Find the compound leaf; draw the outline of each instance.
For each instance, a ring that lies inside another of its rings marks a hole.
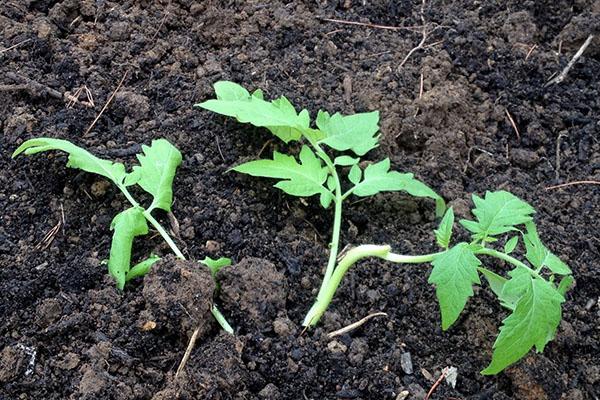
[[[123,289],[126,281],[126,276],[130,269],[132,246],[134,237],[147,234],[148,228],[146,220],[143,214],[143,209],[139,207],[133,207],[121,212],[115,216],[111,224],[111,229],[114,230],[108,263],[109,272],[115,280],[119,289]]]
[[[301,163],[298,163],[294,157],[274,151],[273,160],[258,160],[245,163],[231,169],[236,171],[254,176],[271,178],[284,179],[274,186],[291,195],[303,197],[318,194],[326,198],[332,198],[331,192],[322,185],[326,182],[328,176],[328,172],[327,168],[322,166],[321,162],[309,147],[304,145],[300,153],[300,159]]]
[[[460,223],[467,229],[472,232],[474,240],[486,240],[488,237],[498,235],[513,230],[516,225],[523,224],[532,220],[531,216],[535,211],[529,204],[510,193],[505,191],[499,191],[495,192],[486,192],[484,200],[473,194],[473,201],[476,207],[472,211],[478,221],[461,220]]]
[[[151,146],[142,145],[143,154],[138,154],[137,157],[141,166],[135,166],[131,175],[135,177],[134,181],[142,187],[147,192],[153,195],[153,202],[149,209],[158,208],[167,211],[171,211],[171,206],[173,199],[173,195],[172,186],[177,167],[181,164],[182,156],[180,152],[170,143],[164,139],[153,140]]]
[[[67,167],[80,169],[103,176],[107,178],[117,185],[122,185],[127,175],[125,171],[125,166],[121,163],[115,163],[111,161],[98,158],[86,150],[66,140],[42,137],[28,140],[19,146],[14,152],[12,156],[13,158],[22,153],[30,155],[50,150],[60,150],[69,154]]]
[[[214,84],[217,98],[194,105],[223,115],[234,117],[240,122],[249,123],[258,127],[265,127],[282,140],[287,143],[293,140],[298,140],[301,136],[303,131],[309,129],[309,111],[303,110],[298,114],[290,102],[283,96],[271,102],[263,100],[262,92],[255,92],[251,95],[247,90],[234,82],[222,81]]]
[[[440,305],[442,320],[442,327],[445,331],[455,322],[464,308],[469,297],[473,295],[472,284],[480,284],[480,280],[478,274],[478,267],[482,264],[467,243],[460,243],[435,258],[432,263],[433,269],[427,282],[436,286],[436,295]]]
[[[137,277],[141,277],[146,275],[150,270],[153,264],[157,262],[160,258],[152,254],[150,257],[145,260],[140,262],[131,268],[126,274],[125,282],[128,282],[133,279]]]
[[[325,144],[334,149],[340,151],[352,150],[357,155],[362,156],[378,145],[378,136],[376,135],[379,130],[379,112],[375,111],[366,113],[360,113],[346,116],[336,113],[331,116],[328,112],[320,110],[317,115],[316,124],[320,131],[324,132],[325,136],[320,142]]]
[[[447,249],[449,245],[452,233],[453,226],[454,220],[454,212],[451,206],[446,212],[440,224],[438,229],[434,231],[438,245],[443,248]]]
[[[553,285],[547,281],[530,277],[526,290],[518,301],[512,314],[504,320],[498,337],[495,342],[492,360],[489,366],[480,373],[487,375],[497,374],[507,367],[525,356],[534,345],[538,352],[543,351],[544,347],[554,336],[561,319],[561,305],[565,300]]]

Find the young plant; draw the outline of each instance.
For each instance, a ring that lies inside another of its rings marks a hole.
[[[484,276],[500,303],[512,312],[504,321],[495,345],[491,364],[481,373],[496,374],[521,358],[534,346],[539,352],[553,338],[561,318],[561,307],[566,292],[573,281],[570,268],[542,244],[531,216],[535,211],[530,205],[506,191],[487,192],[484,198],[473,196],[475,221],[461,220],[461,224],[472,233],[472,241],[459,243],[450,247],[454,218],[453,209],[446,210],[442,198],[410,174],[389,171],[390,164],[388,159],[367,166],[363,171],[358,164],[361,156],[378,145],[378,112],[345,116],[318,111],[315,128],[311,128],[308,112],[303,109],[299,114],[284,96],[270,102],[264,100],[260,89],[251,94],[246,89],[232,82],[217,82],[214,86],[218,98],[196,105],[217,113],[233,117],[242,122],[266,128],[285,142],[304,139],[308,144],[301,147],[299,162],[292,156],[275,152],[272,160],[249,161],[232,169],[255,176],[282,179],[274,186],[289,194],[303,197],[318,195],[323,208],[334,203],[334,220],[329,259],[323,281],[315,302],[306,315],[303,326],[315,325],[328,307],[346,272],[359,260],[369,257],[376,257],[395,263],[433,263],[429,282],[435,285],[442,316],[442,326],[445,331],[456,321],[473,293],[473,284],[480,284],[480,274]],[[393,253],[389,245],[361,245],[350,250],[337,263],[343,201],[351,195],[370,196],[379,192],[403,190],[415,196],[435,198],[437,215],[444,215],[435,235],[442,252],[414,256]],[[505,278],[482,266],[480,256],[492,256],[514,266]],[[528,264],[510,255],[518,243],[519,235],[523,237]],[[337,167],[350,167],[347,177],[351,186],[343,192]],[[486,246],[498,240],[498,236],[516,232],[499,251]],[[352,151],[357,157],[342,155],[333,159],[323,150],[322,144],[338,151]],[[564,276],[559,284],[555,284],[556,276]],[[525,226],[525,231],[518,230],[517,226]]]
[[[13,158],[21,154],[29,155],[51,150],[59,150],[68,154],[68,167],[75,168],[103,176],[115,184],[132,206],[114,216],[111,225],[113,233],[109,257],[107,262],[110,275],[114,278],[117,288],[122,290],[127,282],[136,277],[144,276],[159,258],[153,255],[131,267],[132,246],[135,237],[148,234],[148,222],[154,227],[178,258],[185,259],[182,253],[164,228],[151,214],[157,208],[170,213],[173,200],[172,186],[176,171],[182,160],[182,154],[170,143],[164,139],[153,140],[151,146],[142,145],[142,153],[137,155],[139,165],[134,166],[132,171],[128,172],[123,164],[99,158],[66,140],[50,138],[34,138],[26,141],[13,152]],[[154,198],[148,208],[143,208],[127,189],[136,184]],[[213,312],[218,321],[225,319],[214,305]]]
[[[367,197],[385,191],[404,191],[414,196],[435,199],[437,212],[441,216],[445,210],[444,200],[425,184],[414,178],[413,174],[390,171],[390,159],[385,159],[367,166],[364,170],[359,166],[360,158],[379,145],[379,111],[344,116],[338,113],[331,115],[324,111],[319,111],[316,120],[316,128],[311,128],[308,110],[298,112],[284,96],[272,101],[265,101],[260,89],[250,94],[244,87],[232,82],[222,81],[214,84],[217,98],[195,105],[223,115],[234,117],[239,121],[266,128],[285,143],[305,139],[299,154],[299,163],[294,156],[274,151],[273,158],[251,161],[238,166],[232,170],[254,176],[281,179],[274,186],[291,195],[302,197],[318,195],[322,207],[327,208],[333,203],[334,209],[333,229],[329,257],[322,284],[315,304],[306,317],[303,325],[315,325],[330,302],[331,279],[336,275],[336,262],[339,252],[343,202],[350,196]],[[324,151],[323,146],[339,152],[352,152],[356,157],[345,154],[332,158]],[[340,176],[342,167],[347,171],[347,178],[351,185],[343,191]]]

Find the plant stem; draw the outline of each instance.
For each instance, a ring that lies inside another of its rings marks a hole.
[[[159,233],[175,254],[179,259],[185,260],[185,257],[170,236],[166,231],[160,224],[151,214],[151,213],[154,208],[152,205],[149,209],[143,211],[143,214],[147,221],[150,222]],[[118,185],[119,188],[125,196],[130,203],[135,207],[140,207],[139,203],[135,200],[124,185]]]
[[[435,253],[415,256],[403,255],[392,253],[390,245],[362,245],[349,250],[338,264],[331,278],[322,289],[316,301],[307,314],[303,322],[304,326],[315,325],[319,320],[328,307],[340,284],[343,277],[350,267],[363,258],[372,257],[376,257],[396,263],[407,263],[414,264],[431,262],[437,256],[443,253]]]
[[[179,249],[172,239],[165,230],[153,216],[146,210],[143,213],[145,218],[149,221],[163,238],[168,245],[178,258],[185,260],[185,257]]]
[[[529,272],[533,276],[540,279],[544,279],[538,272],[532,269],[524,263],[513,257],[509,255],[492,249],[486,248],[481,249],[474,252],[476,254],[480,254],[487,255],[498,258],[507,262],[515,266],[523,268]]]

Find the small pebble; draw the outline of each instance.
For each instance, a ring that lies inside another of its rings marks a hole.
[[[402,353],[400,358],[401,366],[402,370],[407,374],[411,374],[414,372],[412,360],[410,352],[404,352],[406,353]]]

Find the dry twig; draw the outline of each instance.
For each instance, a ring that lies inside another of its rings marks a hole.
[[[14,45],[4,49],[0,49],[0,54],[7,52],[15,48],[32,40],[31,38],[27,39],[26,39]]]
[[[422,25],[420,31],[422,36],[421,40],[417,46],[411,49],[402,61],[399,66],[401,68],[416,51],[425,49],[430,48],[442,43],[443,41],[434,42],[428,45],[425,45],[430,35],[438,29],[442,28],[442,25],[434,24],[428,24],[425,19],[425,10],[426,0],[422,0],[420,14]]]
[[[518,140],[520,140],[520,133],[516,124],[514,120],[509,112],[507,108],[505,108],[505,112],[516,134]]]
[[[334,23],[350,25],[366,27],[374,29],[379,29],[397,31],[406,30],[413,31],[417,31],[421,28],[417,26],[409,26],[405,27],[401,26],[390,26],[374,24],[361,22],[342,20],[338,19],[326,18],[319,17],[320,20]]]
[[[186,364],[195,345],[199,331],[199,327],[194,330],[194,331],[190,339],[187,347],[183,357],[179,365],[175,375],[175,379],[177,379],[185,367]]]
[[[600,185],[600,181],[588,180],[583,180],[581,181],[574,181],[556,185],[547,187],[545,189],[546,191],[570,186],[579,185]]]
[[[594,37],[591,33],[586,40],[582,45],[577,52],[569,62],[566,67],[562,70],[560,74],[554,78],[548,81],[543,87],[547,87],[553,84],[557,84],[562,82],[566,77],[568,73],[573,66],[582,55],[586,49],[590,44]]]
[[[428,392],[424,400],[429,400],[430,397],[435,390],[440,384],[446,376],[448,372],[449,368],[445,367],[442,371],[442,372],[439,378],[437,379]]]
[[[383,312],[377,312],[368,315],[360,320],[344,327],[340,329],[329,333],[328,336],[330,338],[344,334],[353,330],[361,326],[369,320],[374,317],[381,316],[386,316],[387,318],[387,313]]]
[[[106,110],[125,80],[128,74],[129,70],[126,70],[121,80],[117,86],[116,88],[108,99],[106,103],[101,110],[89,127],[87,129],[83,135],[85,137],[91,130],[95,125],[104,112]]]

